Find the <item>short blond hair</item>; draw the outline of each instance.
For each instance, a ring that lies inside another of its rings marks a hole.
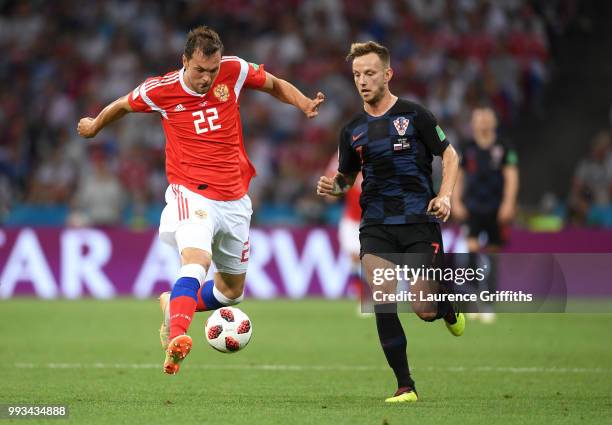
[[[346,61],[351,61],[358,57],[366,55],[370,53],[375,53],[380,59],[383,63],[385,67],[390,67],[390,54],[388,49],[384,46],[374,41],[367,41],[369,42],[357,43],[352,43],[351,46],[350,51],[346,57]]]

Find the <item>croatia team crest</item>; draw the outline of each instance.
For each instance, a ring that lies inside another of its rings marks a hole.
[[[400,136],[404,136],[408,128],[410,120],[404,117],[399,117],[393,121],[393,123],[397,131]]]
[[[223,102],[227,101],[229,98],[229,90],[226,84],[220,84],[215,87],[214,92],[215,97],[220,101]]]

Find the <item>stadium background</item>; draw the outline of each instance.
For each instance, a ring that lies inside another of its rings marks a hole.
[[[217,384],[207,388],[206,412],[229,423],[243,423],[246,416],[258,423],[373,423],[402,423],[406,413],[383,411],[376,402],[391,387],[371,322],[356,320],[353,300],[258,301],[254,298],[346,297],[349,262],[338,250],[336,227],[342,205],[326,203],[317,198],[313,187],[337,148],[338,128],[361,107],[344,57],[352,41],[375,39],[391,47],[394,74],[392,92],[421,102],[436,114],[450,141],[457,146],[468,136],[470,108],[484,100],[492,104],[500,118],[500,135],[518,148],[521,179],[518,215],[507,252],[612,252],[611,70],[608,51],[612,51],[611,4],[605,1],[450,0],[174,1],[0,1],[0,300],[0,333],[5,341],[16,341],[0,350],[5,361],[0,370],[7,383],[0,392],[0,402],[70,403],[79,422],[117,423],[128,416],[155,423],[202,402],[200,382]],[[157,116],[134,114],[104,130],[91,142],[78,137],[75,130],[79,117],[95,115],[107,103],[130,91],[147,77],[178,68],[187,29],[206,23],[220,32],[227,52],[264,65],[268,71],[293,82],[308,95],[321,90],[328,96],[317,120],[310,120],[263,94],[243,93],[241,107],[246,147],[259,173],[249,191],[254,202],[251,265],[247,285],[250,297],[243,307],[254,319],[256,340],[243,357],[219,358],[197,346],[184,372],[196,381],[163,385],[156,375],[160,354],[154,348],[158,312],[149,299],[172,283],[179,262],[175,254],[155,240],[165,190],[163,135]],[[609,417],[610,365],[609,315],[512,316],[487,329],[473,325],[469,348],[454,340],[460,366],[448,361],[448,337],[430,333],[408,317],[410,346],[429,403],[413,412],[421,423],[454,420],[482,421],[495,411],[501,421],[576,423]],[[432,402],[448,373],[470,388],[471,397],[444,396]],[[445,244],[455,252],[465,249],[461,228],[451,223],[445,230]],[[243,394],[237,416],[228,415],[222,406],[238,387]],[[34,294],[39,298],[110,298],[123,294],[148,299],[45,301],[20,296]],[[568,379],[578,396],[569,410],[566,402]],[[277,394],[285,386],[292,386],[302,397]],[[321,329],[341,329],[332,337],[321,338]],[[371,388],[354,385],[356,376],[371,383]],[[117,360],[117,345],[132,350]],[[534,393],[522,395],[526,379]],[[186,387],[192,392],[184,398],[177,396]]]
[[[22,244],[27,252],[36,244],[50,271],[35,278],[44,286],[68,286],[59,265],[70,262],[53,256],[71,235],[85,244],[100,241],[98,265],[120,266],[114,234],[118,233],[124,247],[146,235],[155,247],[155,231],[164,202],[164,137],[157,115],[136,114],[109,127],[90,142],[77,137],[75,124],[81,116],[94,116],[107,103],[135,88],[146,77],[178,68],[186,29],[205,22],[220,31],[228,52],[265,65],[269,71],[296,83],[307,95],[322,90],[328,98],[317,120],[306,120],[300,112],[256,91],[243,94],[241,105],[246,147],[259,173],[251,185],[257,243],[252,243],[254,258],[301,270],[306,281],[272,278],[276,286],[317,286],[316,273],[345,282],[349,272],[337,250],[335,229],[343,205],[321,201],[313,187],[337,149],[338,130],[361,106],[344,56],[352,40],[376,39],[390,46],[395,74],[392,85],[394,93],[423,103],[436,114],[450,141],[457,146],[470,136],[469,119],[472,107],[484,101],[493,105],[500,119],[500,137],[514,145],[519,152],[521,180],[518,216],[508,252],[610,251],[612,216],[612,149],[610,139],[611,85],[605,54],[612,45],[612,38],[605,25],[611,7],[604,1],[391,1],[345,2],[338,0],[272,2],[228,1],[206,2],[93,1],[88,8],[77,7],[77,2],[65,1],[3,1],[0,8],[0,150],[0,265],[19,261]],[[3,298],[19,292],[40,292],[37,285],[18,284],[20,266],[4,267]],[[452,224],[445,229],[446,247],[451,251],[465,251],[462,231]],[[164,256],[173,266],[163,266],[158,280],[172,282],[175,261],[166,249]],[[303,251],[334,253],[332,261],[309,261]],[[64,228],[53,237],[47,234],[20,232],[31,227]],[[142,266],[147,259],[142,250],[129,259]],[[293,259],[277,258],[275,252],[294,253]],[[49,294],[69,296],[66,291],[50,290]],[[250,273],[251,284],[260,277]],[[347,291],[333,289],[337,297]],[[98,239],[87,236],[97,231]]]
[[[501,119],[501,136],[516,145],[521,158],[521,226],[528,226],[534,215],[558,217],[563,224],[612,225],[610,206],[610,65],[605,60],[612,43],[606,24],[610,7],[605,1],[424,1],[420,0],[345,2],[339,0],[271,2],[229,1],[206,2],[94,1],[86,8],[79,8],[76,1],[4,1],[0,3],[0,43],[3,53],[0,63],[0,220],[7,226],[32,225],[63,225],[70,222],[71,211],[93,215],[88,222],[136,228],[156,225],[164,194],[163,137],[157,116],[136,115],[105,130],[91,143],[78,138],[74,129],[78,118],[97,113],[106,103],[132,90],[145,78],[178,68],[186,30],[200,23],[210,24],[220,32],[228,52],[265,65],[268,70],[295,82],[305,93],[326,92],[328,99],[317,120],[307,121],[299,112],[264,95],[246,93],[241,102],[247,148],[259,172],[250,190],[255,206],[254,224],[291,225],[334,223],[337,210],[318,200],[312,188],[337,146],[338,128],[361,107],[344,57],[352,40],[376,39],[390,46],[395,72],[392,88],[396,94],[421,101],[436,114],[450,141],[456,145],[469,136],[469,115],[474,104],[484,100],[493,104]],[[573,178],[580,178],[591,192],[596,211],[582,211],[571,198]],[[607,173],[593,183],[592,155],[608,165]],[[110,188],[92,199],[78,194],[105,185]],[[85,217],[75,216],[74,225]]]

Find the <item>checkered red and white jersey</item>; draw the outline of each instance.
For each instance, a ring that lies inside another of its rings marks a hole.
[[[208,92],[200,95],[187,86],[183,78],[184,69],[171,72],[163,76],[148,78],[127,96],[132,109],[137,112],[159,112],[166,138],[166,174],[170,184],[179,184],[208,198],[216,200],[237,200],[247,193],[250,181],[256,171],[248,159],[244,146],[239,110],[239,99],[242,88],[262,88],[266,79],[265,67],[252,64],[236,56],[222,56],[219,73]]]

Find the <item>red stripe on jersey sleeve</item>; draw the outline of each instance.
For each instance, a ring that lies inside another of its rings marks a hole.
[[[179,221],[183,220],[182,200],[182,196],[179,192],[179,195],[177,199]]]

